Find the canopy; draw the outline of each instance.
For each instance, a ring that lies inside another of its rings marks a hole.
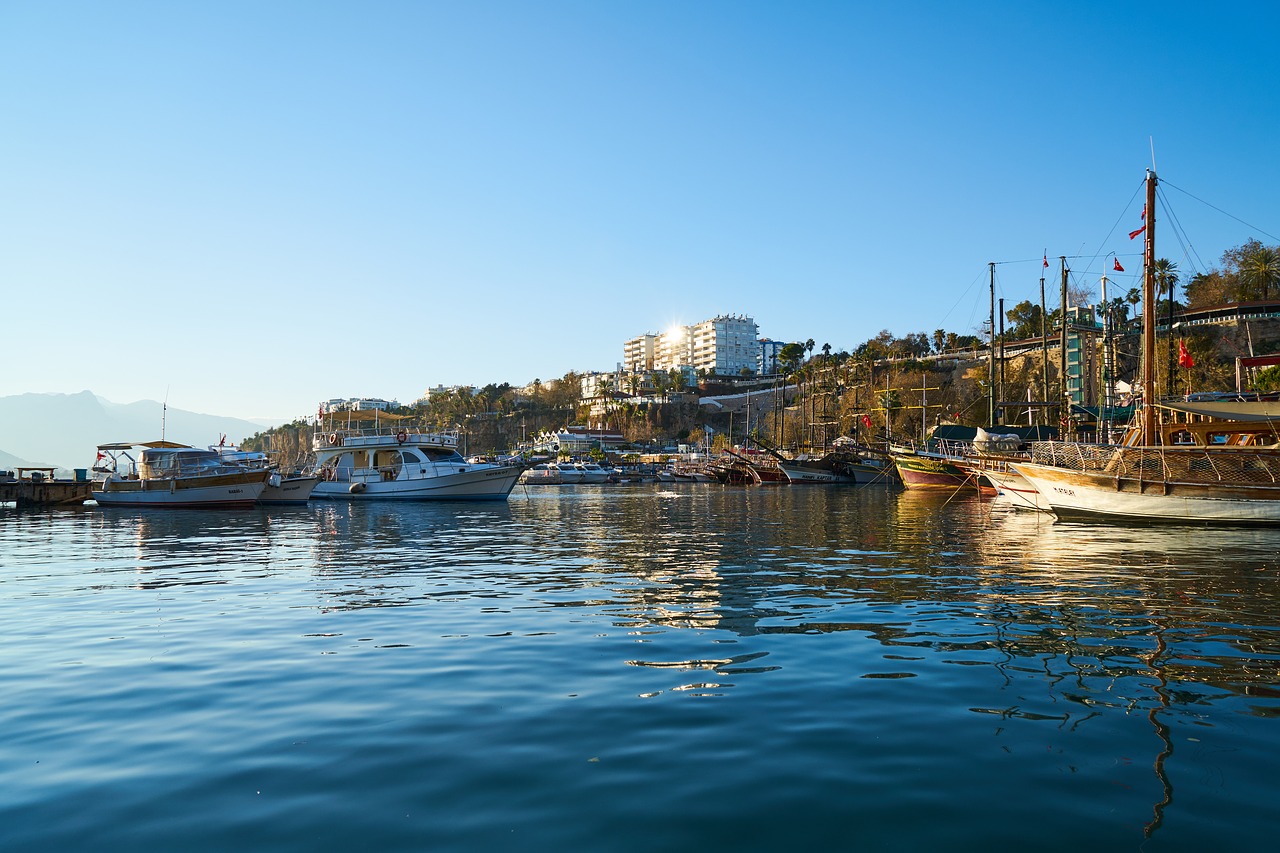
[[[359,410],[350,410],[331,412],[325,415],[323,421],[334,424],[353,422],[366,422],[379,421],[395,422],[410,419],[412,415],[397,415],[374,409],[363,409]]]

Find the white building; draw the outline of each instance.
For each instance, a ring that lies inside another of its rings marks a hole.
[[[685,370],[693,376],[702,371],[723,376],[739,375],[745,370],[754,374],[760,371],[760,348],[758,340],[758,326],[752,318],[740,315],[723,315],[691,325],[678,326],[660,335],[646,334],[625,342],[622,368],[630,372]]]
[[[329,414],[341,411],[352,411],[369,410],[388,411],[399,406],[396,400],[389,401],[378,398],[335,398],[321,403],[320,407],[322,414]]]

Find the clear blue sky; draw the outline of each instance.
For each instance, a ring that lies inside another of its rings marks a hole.
[[[725,313],[750,314],[765,336],[851,348],[882,331],[972,333],[987,313],[987,261],[997,261],[997,292],[1011,303],[1038,296],[1041,256],[1072,255],[1073,282],[1092,287],[1109,251],[1122,253],[1122,290],[1136,284],[1141,181],[1152,154],[1190,249],[1176,241],[1165,218],[1159,251],[1189,273],[1214,265],[1224,249],[1278,232],[1280,3],[633,2],[55,2],[0,2],[0,311],[7,334],[0,393],[94,391],[117,402],[164,398],[184,409],[246,417],[310,415],[321,398],[362,395],[415,400],[429,385],[546,380],[573,370],[612,370],[628,337]]]

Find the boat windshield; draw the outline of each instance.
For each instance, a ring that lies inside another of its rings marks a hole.
[[[225,464],[217,452],[197,449],[169,449],[147,449],[142,452],[139,464],[140,476],[145,479],[210,475],[238,471],[239,467]]]

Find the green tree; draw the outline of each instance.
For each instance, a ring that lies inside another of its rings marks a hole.
[[[1280,289],[1280,251],[1274,248],[1265,247],[1256,241],[1251,241],[1249,248],[1240,265],[1240,275],[1249,299],[1267,300],[1272,289]]]
[[[1005,329],[1005,339],[1017,341],[1040,337],[1042,308],[1028,300],[1024,300],[1006,311],[1005,318],[1009,324]]]

